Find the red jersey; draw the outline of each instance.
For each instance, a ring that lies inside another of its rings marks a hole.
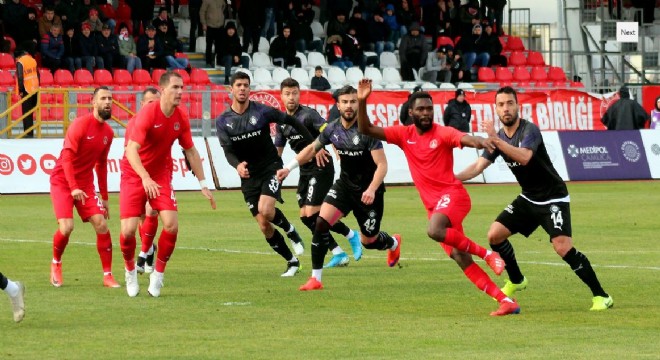
[[[139,155],[143,165],[152,178],[159,178],[163,176],[171,176],[172,166],[171,149],[174,141],[178,139],[179,143],[183,149],[189,149],[194,146],[188,117],[178,105],[170,117],[166,117],[160,107],[160,101],[155,101],[144,106],[128,124],[125,135],[125,145],[130,140],[140,144]],[[131,176],[137,176],[124,154],[121,164],[122,173]]]
[[[413,180],[424,205],[428,209],[433,208],[441,196],[451,188],[463,188],[462,182],[455,178],[453,167],[453,148],[462,148],[460,140],[466,134],[453,128],[433,124],[432,129],[422,135],[418,134],[415,126],[393,126],[384,128],[386,141],[400,147],[405,154]]]

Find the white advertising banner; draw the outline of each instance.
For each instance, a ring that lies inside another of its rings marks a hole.
[[[655,179],[660,179],[660,131],[656,130],[642,130],[640,131],[649,167],[651,173],[651,177]]]
[[[564,181],[568,181],[569,177],[564,156],[564,152],[559,137],[558,132],[554,131],[545,131],[541,133],[546,147],[546,149],[555,169]]]

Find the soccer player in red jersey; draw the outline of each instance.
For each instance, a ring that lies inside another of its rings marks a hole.
[[[104,275],[103,286],[115,288],[121,287],[115,280],[111,272],[112,258],[112,243],[106,220],[109,218],[107,180],[107,159],[114,134],[112,128],[105,122],[111,118],[112,92],[106,87],[98,87],[93,94],[93,113],[76,118],[67,131],[63,148],[50,177],[50,193],[59,227],[53,237],[53,256],[50,280],[53,286],[59,287],[63,284],[61,262],[62,256],[74,227],[73,218],[73,208],[75,207],[81,219],[92,224],[97,235],[97,249],[100,256]],[[101,200],[96,193],[93,170],[96,172]]]
[[[493,148],[487,139],[468,135],[455,129],[438,125],[433,123],[433,104],[431,96],[426,92],[417,92],[411,95],[409,102],[409,113],[415,126],[393,126],[382,128],[374,125],[369,121],[366,109],[366,102],[372,90],[371,79],[361,79],[358,86],[358,128],[361,133],[380,139],[399,146],[406,156],[413,180],[429,216],[428,236],[441,244],[449,256],[455,260],[464,273],[478,288],[497,300],[500,304],[499,309],[490,314],[496,316],[520,313],[520,308],[516,302],[504,294],[481,268],[473,260],[471,255],[475,255],[485,260],[497,275],[501,274],[505,265],[498,253],[488,250],[466,237],[463,231],[462,223],[471,208],[470,198],[461,181],[455,178],[453,170],[453,148],[466,146],[481,149],[486,147]]]
[[[160,76],[159,84],[161,95],[160,99],[144,106],[129,123],[127,132],[129,136],[121,166],[122,171],[120,187],[120,210],[121,226],[120,243],[125,263],[127,292],[130,297],[138,296],[139,288],[135,263],[136,233],[140,218],[145,210],[145,205],[148,201],[152,208],[159,212],[163,227],[158,243],[158,251],[154,272],[150,274],[149,294],[154,297],[158,297],[162,287],[165,267],[174,250],[178,231],[178,215],[175,194],[171,184],[172,180],[172,168],[171,147],[176,139],[183,148],[185,155],[200,183],[202,195],[210,201],[211,206],[214,210],[216,205],[212,194],[207,185],[200,156],[193,143],[188,116],[179,105],[183,91],[183,80],[179,74],[169,71]]]

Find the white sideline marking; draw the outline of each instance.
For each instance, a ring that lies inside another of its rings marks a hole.
[[[278,255],[272,252],[251,251],[224,249],[201,247],[193,247],[177,246],[178,250],[208,251],[213,252],[219,252],[240,254],[266,255],[271,256]],[[660,271],[660,267],[654,266],[609,265],[597,265],[592,263],[592,267],[616,269],[628,269],[645,270]],[[51,244],[53,241],[25,239],[13,239],[0,237],[0,242],[30,243]],[[519,260],[518,263],[525,264],[555,266],[567,266],[564,262],[523,261],[522,261]],[[420,261],[453,261],[449,258],[409,257],[401,257],[401,260]],[[602,251],[593,251],[601,253],[614,253],[621,254],[626,253],[630,254],[645,253],[649,253],[654,251],[642,251],[637,250],[633,251],[614,251],[610,252]],[[96,246],[96,243],[76,241],[70,241],[69,244],[89,246]],[[381,258],[373,256],[363,255],[363,258]],[[532,251],[530,252],[519,252],[522,253],[541,253],[538,251]],[[237,305],[241,303],[231,303],[231,305]]]

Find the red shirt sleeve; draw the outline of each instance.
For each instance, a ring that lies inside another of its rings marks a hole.
[[[178,139],[180,146],[185,150],[191,149],[194,145],[191,132],[190,123],[188,116],[184,112],[177,108],[181,118],[181,132]]]
[[[385,140],[389,143],[394,144],[400,146],[403,140],[403,135],[406,129],[406,126],[389,126],[383,128],[385,136]]]
[[[458,147],[456,148],[463,149],[461,142],[462,137],[468,135],[452,127],[444,126],[443,125],[441,135],[444,141],[445,141],[453,147]]]

